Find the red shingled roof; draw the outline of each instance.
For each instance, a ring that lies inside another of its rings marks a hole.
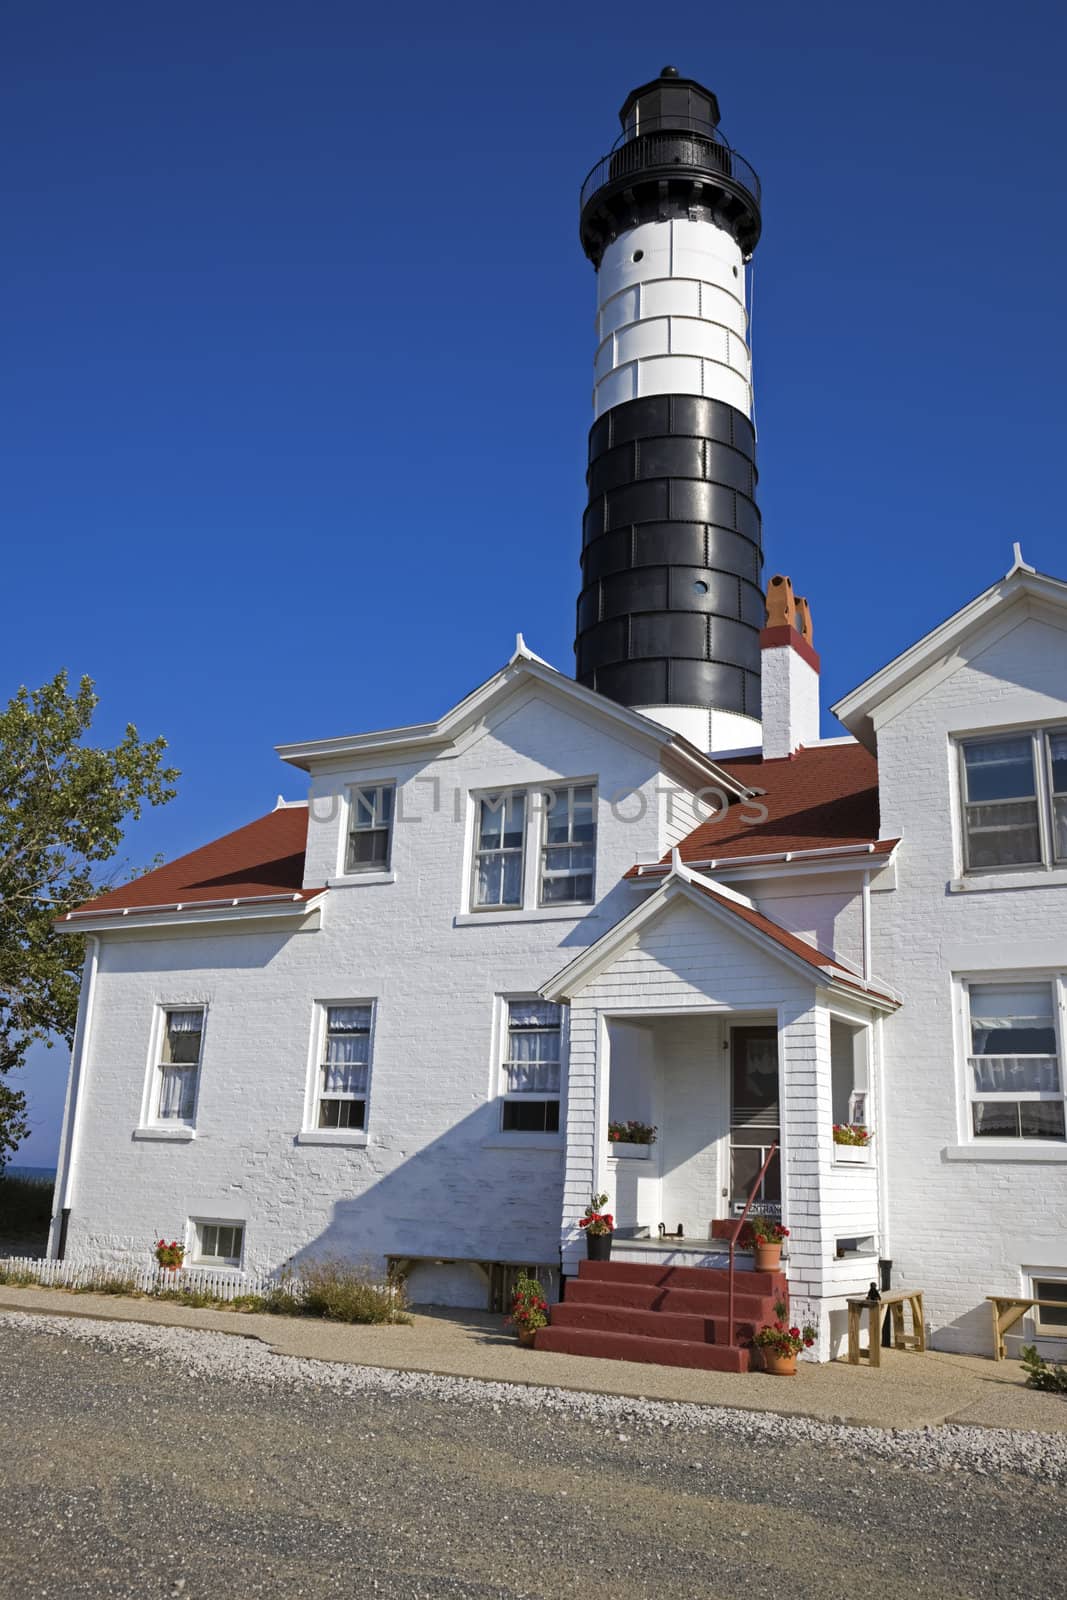
[[[280,808],[135,880],[82,905],[77,911],[104,914],[117,911],[255,898],[286,894],[309,898],[323,891],[303,887],[308,810],[305,806]]]
[[[678,846],[683,862],[742,860],[747,857],[875,844],[880,852],[887,853],[897,841],[879,839],[879,816],[876,760],[862,745],[851,743],[802,749],[789,759],[765,761],[758,755],[717,762],[731,776],[752,789],[766,791],[756,797],[768,814],[765,821],[751,821],[753,806],[740,802],[699,825]]]

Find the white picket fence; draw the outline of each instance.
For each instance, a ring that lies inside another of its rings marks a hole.
[[[138,1292],[148,1294],[170,1289],[180,1289],[209,1294],[219,1299],[228,1300],[241,1295],[265,1294],[279,1283],[278,1275],[250,1273],[245,1271],[191,1267],[171,1272],[154,1265],[135,1267],[118,1264],[106,1266],[71,1261],[23,1257],[0,1257],[0,1274],[11,1273],[28,1277],[41,1286],[54,1288],[87,1289],[94,1283],[122,1281]]]

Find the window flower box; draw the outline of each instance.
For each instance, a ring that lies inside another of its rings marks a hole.
[[[651,1145],[617,1140],[609,1141],[608,1151],[610,1159],[642,1160],[649,1161],[651,1154]]]
[[[870,1165],[871,1147],[867,1145],[835,1144],[833,1154],[835,1164],[847,1164]]]

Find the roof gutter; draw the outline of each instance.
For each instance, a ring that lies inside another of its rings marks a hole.
[[[107,917],[126,917],[130,915],[205,910],[272,903],[310,903],[305,894],[298,892],[284,892],[265,895],[182,901],[123,907],[84,908],[71,911],[56,920],[55,927],[60,928],[76,919],[97,920]]]
[[[877,842],[836,847],[824,847],[798,851],[790,851],[722,858],[702,858],[685,863],[693,870],[726,870],[754,865],[779,863],[786,864],[796,861],[829,860],[844,857],[869,857],[873,855],[884,855],[888,860],[895,852],[899,841],[895,841],[887,847],[881,847]],[[665,877],[672,869],[670,864],[660,862],[637,865],[635,877]]]

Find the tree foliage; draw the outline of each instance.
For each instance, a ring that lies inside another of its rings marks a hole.
[[[114,885],[125,824],[140,817],[143,805],[161,805],[174,797],[177,770],[163,766],[164,738],[143,741],[132,724],[114,748],[99,748],[85,742],[98,701],[92,681],[84,676],[72,694],[65,670],[38,689],[21,688],[0,713],[0,1167],[27,1132],[24,1095],[4,1078],[22,1063],[32,1040],[74,1039],[83,941],[54,931],[54,918]]]

